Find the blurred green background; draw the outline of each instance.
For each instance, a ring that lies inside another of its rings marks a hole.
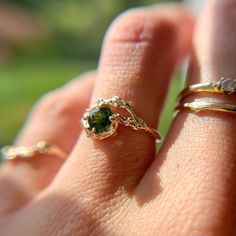
[[[44,93],[61,85],[72,78],[88,70],[96,68],[98,60],[103,36],[111,21],[121,12],[132,7],[142,6],[167,1],[147,0],[125,0],[121,1],[99,0],[49,0],[45,1],[27,0],[1,0],[0,7],[0,106],[1,110],[0,127],[0,146],[12,143],[23,122],[35,101]],[[165,135],[168,129],[172,116],[172,112],[175,98],[182,85],[182,79],[178,72],[172,84],[166,109],[161,120],[161,132]]]

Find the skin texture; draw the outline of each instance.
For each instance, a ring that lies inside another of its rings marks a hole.
[[[108,98],[117,95],[128,101],[136,113],[140,116],[152,127],[157,126],[168,89],[169,82],[178,63],[188,54],[192,55],[188,79],[187,83],[217,81],[222,76],[236,77],[236,34],[234,29],[236,22],[236,1],[232,0],[219,1],[211,0],[197,21],[195,30],[192,17],[183,9],[176,5],[163,5],[129,10],[118,17],[111,25],[105,37],[98,69],[95,73],[85,74],[83,79],[76,80],[44,97],[36,106],[16,142],[17,145],[29,145],[44,139],[59,145],[69,153],[67,160],[63,163],[54,157],[36,157],[28,162],[21,161],[3,164],[0,171],[0,223],[1,235],[6,236],[20,235],[24,236],[59,235],[63,236],[90,235],[116,235],[213,236],[236,235],[236,198],[235,181],[236,175],[235,158],[236,132],[234,115],[207,112],[200,114],[181,112],[174,120],[167,137],[160,152],[156,155],[154,141],[148,134],[134,131],[128,128],[120,127],[118,136],[100,141],[87,138],[85,132],[80,130],[78,122],[82,115],[85,107],[92,105],[97,97]],[[217,100],[223,102],[234,102],[235,97],[219,96],[203,94],[189,97],[188,101],[199,100]]]

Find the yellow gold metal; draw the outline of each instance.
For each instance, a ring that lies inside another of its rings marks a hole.
[[[197,102],[192,102],[180,104],[176,106],[175,111],[178,112],[182,110],[188,110],[193,112],[210,111],[214,111],[223,112],[232,113],[236,114],[236,105],[221,103],[212,102],[208,102],[196,101]]]
[[[177,101],[181,101],[184,98],[194,93],[205,92],[223,94],[232,94],[236,93],[236,79],[226,78],[221,78],[221,80],[217,82],[211,83],[204,83],[191,85],[185,88],[179,95],[177,99]]]
[[[41,141],[36,144],[37,145],[27,147],[23,146],[16,147],[12,146],[6,146],[1,149],[1,159],[5,161],[7,160],[24,159],[29,159],[36,156],[36,155],[41,154],[51,155],[59,158],[63,160],[65,160],[67,155],[62,149],[55,145],[48,143],[44,141]]]
[[[86,111],[82,119],[82,124],[86,131],[89,138],[90,137],[95,138],[100,140],[117,134],[117,129],[119,124],[126,126],[138,131],[145,131],[151,134],[155,139],[160,140],[161,136],[157,130],[153,128],[148,127],[148,126],[144,121],[144,120],[137,116],[131,108],[131,106],[126,102],[122,99],[117,96],[114,97],[110,99],[99,99],[95,102],[95,106],[90,109],[86,109]],[[113,111],[112,110],[113,114],[108,118],[111,122],[110,128],[107,130],[101,132],[97,132],[94,128],[90,127],[89,121],[90,113],[94,108],[104,108],[102,107],[117,108],[122,109],[131,116],[124,115]]]

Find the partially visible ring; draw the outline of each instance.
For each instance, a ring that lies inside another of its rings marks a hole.
[[[67,155],[62,149],[57,146],[53,144],[48,143],[44,141],[39,141],[36,145],[27,147],[23,146],[16,147],[14,146],[6,146],[1,149],[1,158],[3,161],[19,159],[23,159],[26,160],[31,158],[34,157],[39,154],[40,155],[45,154],[54,156],[60,159],[65,160]]]
[[[151,134],[155,139],[160,140],[161,136],[155,129],[148,127],[144,120],[137,116],[132,109],[130,105],[119,97],[116,96],[111,99],[98,99],[95,104],[91,109],[87,109],[82,119],[82,124],[86,131],[89,138],[90,137],[95,138],[100,140],[117,134],[117,128],[119,124],[130,127],[135,130],[141,131],[145,131]],[[111,107],[116,108],[122,109],[130,115],[123,115],[111,109]]]
[[[184,100],[182,99],[194,93],[205,92],[223,94],[227,94],[227,95],[236,93],[236,79],[226,78],[221,78],[221,80],[217,82],[209,83],[203,83],[191,85],[185,88],[179,95],[177,99],[179,101]]]
[[[210,111],[214,111],[223,112],[232,113],[236,114],[236,105],[230,104],[221,103],[211,102],[195,101],[197,102],[187,102],[176,106],[175,111],[178,112],[182,110],[188,110],[193,112]]]

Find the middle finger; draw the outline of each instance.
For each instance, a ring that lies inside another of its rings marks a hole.
[[[149,126],[156,127],[163,105],[168,87],[169,81],[180,55],[183,55],[185,50],[190,44],[190,35],[192,23],[188,14],[181,7],[171,7],[169,6],[151,9],[140,9],[129,11],[118,18],[113,24],[106,37],[99,66],[98,80],[95,87],[92,102],[97,98],[110,98],[116,95],[124,99],[130,103],[135,112],[145,120]],[[96,188],[97,197],[105,194],[114,195],[121,187],[127,194],[134,189],[148,166],[155,156],[155,143],[154,139],[144,132],[138,132],[126,127],[119,127],[117,136],[100,141],[87,138],[84,132],[80,138],[74,150],[65,167],[56,179],[55,184],[62,183],[70,188],[72,186],[78,186],[78,191],[87,192],[92,188]]]

